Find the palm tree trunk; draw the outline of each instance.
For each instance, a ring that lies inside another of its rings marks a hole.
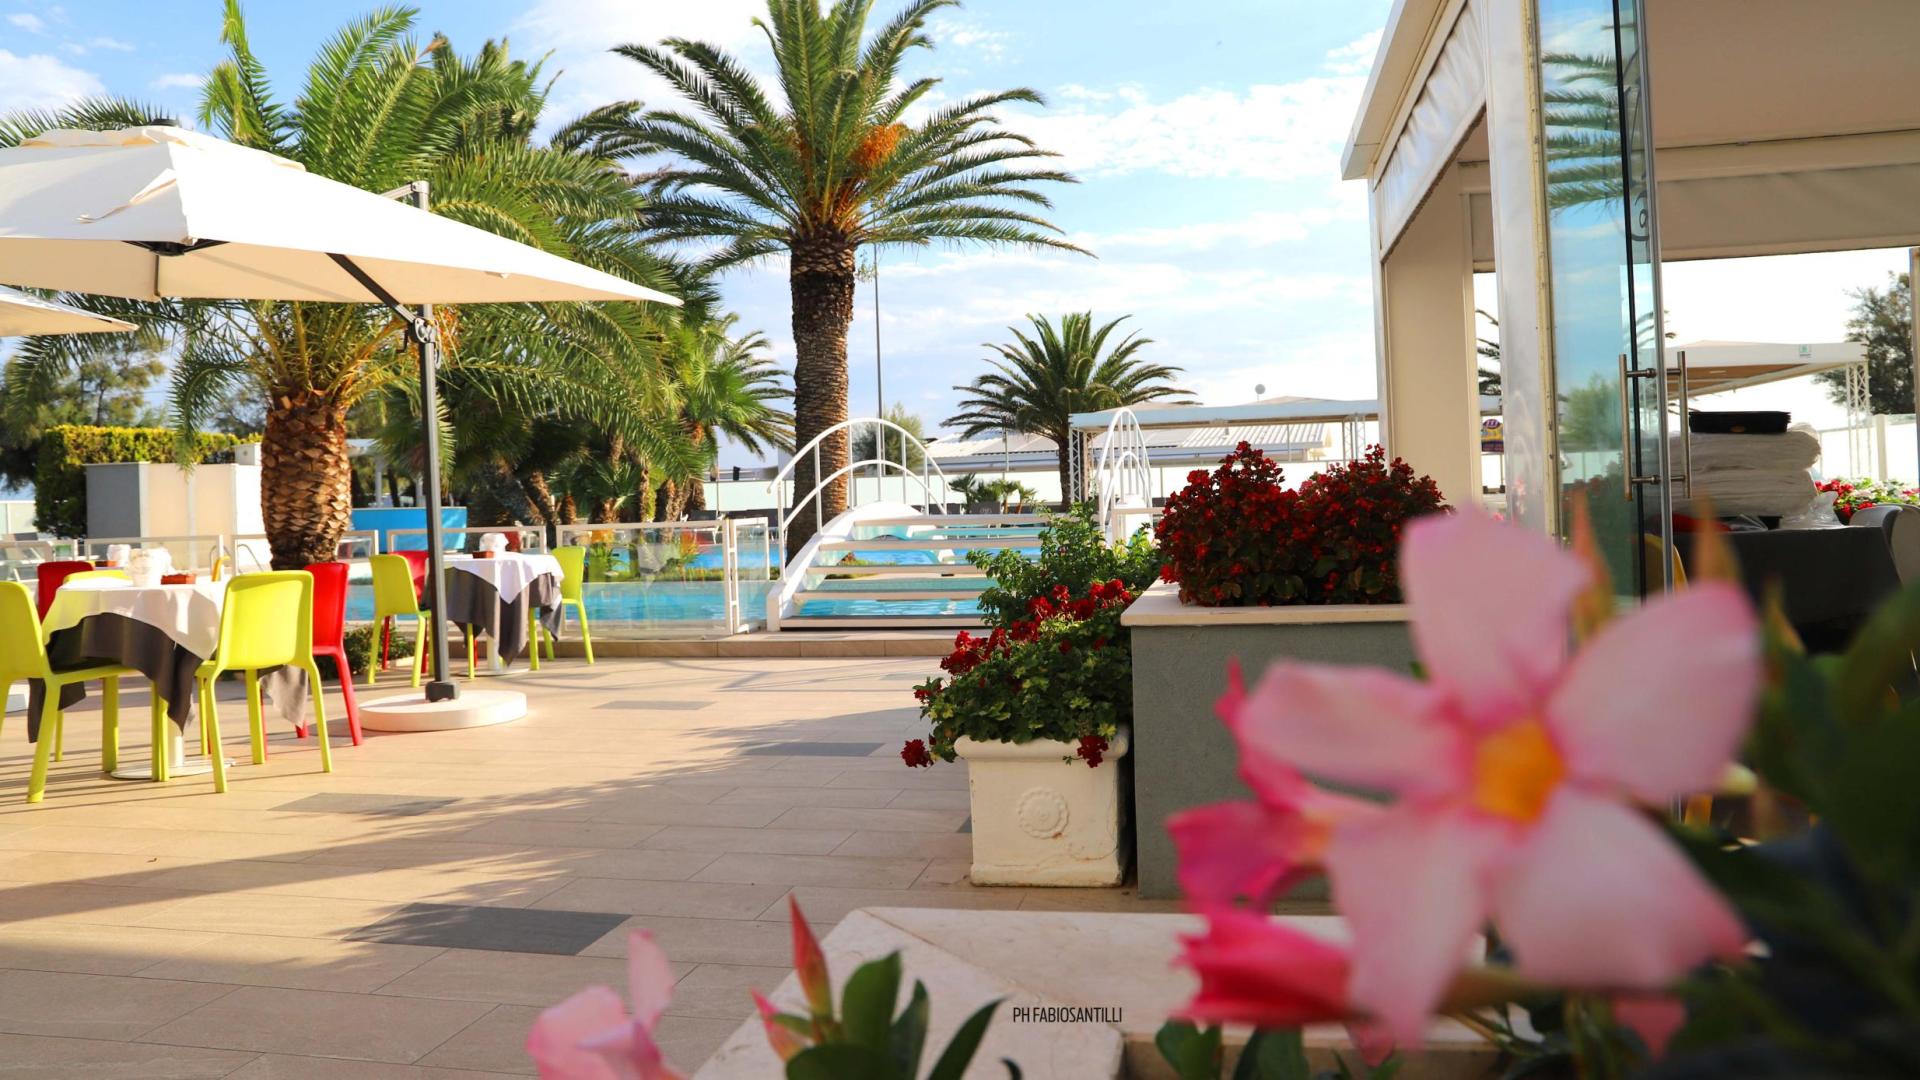
[[[847,335],[852,320],[855,279],[855,247],[837,232],[794,237],[790,275],[793,333],[797,352],[794,376],[795,441],[800,448],[848,417]],[[844,431],[824,440],[818,450],[819,474],[815,473],[813,452],[804,453],[795,467],[795,503],[811,494],[819,476],[832,474],[848,465],[849,443]],[[847,479],[843,476],[822,491],[816,520],[827,521],[847,509]],[[810,506],[794,519],[787,538],[789,556],[815,534],[816,509]]]
[[[268,407],[261,451],[262,511],[274,570],[297,569],[311,563],[334,560],[341,535],[351,526],[350,469],[344,406],[335,398],[311,389],[275,396]]]
[[[684,513],[688,515],[705,510],[706,504],[704,487],[705,477],[690,478],[685,484]]]
[[[1072,437],[1070,432],[1066,438],[1061,438],[1056,434],[1055,439],[1057,446],[1057,466],[1064,507],[1070,509],[1075,501],[1073,493],[1068,439]]]

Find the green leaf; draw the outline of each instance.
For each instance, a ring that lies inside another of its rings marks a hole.
[[[1156,1032],[1155,1043],[1162,1056],[1182,1080],[1215,1080],[1220,1074],[1220,1055],[1221,1031],[1216,1025],[1202,1030],[1185,1021],[1169,1020]]]
[[[786,1063],[787,1080],[908,1080],[895,1072],[892,1063],[884,1054],[867,1047],[848,1043],[830,1043],[812,1047],[796,1055]]]
[[[894,1006],[902,973],[902,964],[899,954],[895,953],[863,965],[848,979],[843,992],[841,1019],[849,1041],[884,1053],[888,1051]]]
[[[1920,584],[1907,588],[1878,607],[1843,656],[1835,687],[1835,702],[1843,720],[1882,713],[1889,690],[1897,679],[1912,679],[1912,656],[1920,646]]]
[[[917,1077],[929,1025],[930,1004],[924,985],[916,979],[909,1004],[894,1021],[890,1038],[892,1059],[903,1077]]]
[[[1003,999],[995,999],[980,1008],[960,1026],[928,1075],[927,1080],[960,1080],[983,1039],[994,1012]]]
[[[1254,1032],[1242,1050],[1234,1075],[1234,1080],[1310,1080],[1312,1074],[1305,1053],[1301,1032],[1297,1029],[1262,1029]]]

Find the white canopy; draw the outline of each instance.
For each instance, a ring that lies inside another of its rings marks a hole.
[[[523,244],[309,172],[295,162],[172,126],[149,126],[108,131],[54,130],[0,152],[0,282],[148,300],[175,297],[384,303],[332,257],[347,257],[396,300],[407,304],[641,300],[678,305],[678,299]]]
[[[101,332],[125,332],[137,328],[132,324],[0,286],[0,337]]]

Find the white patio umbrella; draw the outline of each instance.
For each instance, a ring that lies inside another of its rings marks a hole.
[[[127,332],[137,328],[132,324],[0,286],[0,337],[107,332]]]
[[[678,305],[671,296],[465,224],[424,212],[425,184],[413,184],[414,206],[311,174],[295,162],[177,127],[147,126],[104,131],[53,130],[0,152],[0,282],[148,300],[181,298],[372,303],[391,307],[407,321],[411,339],[420,347],[429,542],[433,582],[442,583],[436,384],[436,337],[429,311],[401,305],[575,301],[650,301]],[[457,696],[446,674],[445,633],[436,633],[430,701]]]

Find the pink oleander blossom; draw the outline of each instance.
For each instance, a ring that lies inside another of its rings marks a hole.
[[[1209,914],[1204,934],[1182,937],[1181,963],[1199,975],[1200,990],[1182,1012],[1183,1018],[1218,1023],[1242,1023],[1266,1027],[1298,1027],[1307,1024],[1346,1019],[1352,1012],[1348,999],[1349,956],[1346,949],[1262,915],[1240,910],[1219,910]]]
[[[1239,718],[1247,694],[1238,659],[1228,662],[1228,687],[1214,707],[1240,744],[1240,775],[1257,799],[1196,807],[1170,816],[1166,826],[1178,852],[1177,872],[1183,893],[1194,908],[1204,911],[1245,898],[1254,909],[1264,909],[1301,878],[1318,869],[1335,823],[1378,811],[1376,807],[1357,799],[1324,791],[1307,782],[1295,769],[1242,738]]]
[[[616,991],[606,986],[590,986],[540,1014],[527,1037],[526,1050],[544,1080],[681,1080],[681,1075],[666,1064],[652,1034],[670,999],[675,977],[665,956],[644,930],[629,935],[628,971],[632,1013]]]
[[[1519,976],[1544,984],[1611,990],[1655,990],[1709,958],[1738,956],[1747,935],[1733,910],[1664,836],[1643,808],[1716,785],[1747,727],[1762,675],[1757,621],[1744,595],[1728,583],[1704,582],[1615,619],[1570,657],[1569,611],[1590,577],[1588,566],[1542,535],[1465,513],[1410,523],[1401,560],[1415,647],[1429,681],[1374,669],[1286,662],[1272,666],[1234,717],[1235,732],[1246,752],[1309,775],[1394,797],[1385,810],[1338,821],[1324,847],[1334,898],[1353,935],[1349,999],[1403,1043],[1415,1043],[1486,920],[1491,919],[1512,951]]]

